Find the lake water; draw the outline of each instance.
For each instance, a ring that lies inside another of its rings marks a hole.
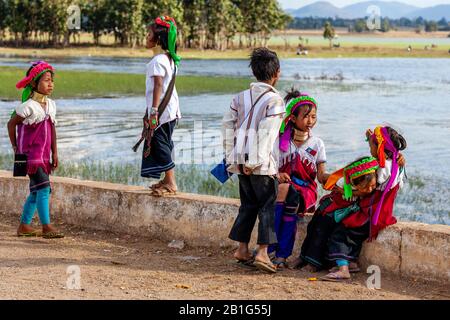
[[[324,76],[331,77],[341,74],[346,82],[364,83],[368,81],[406,83],[412,85],[421,83],[430,85],[441,84],[450,84],[450,60],[445,58],[423,58],[419,59],[409,58],[385,58],[381,59],[367,58],[309,59],[311,58],[281,59],[282,78],[286,80],[305,79],[313,80]],[[67,58],[47,59],[58,70],[86,70],[104,72],[110,72],[144,74],[146,64],[151,59],[135,58],[71,57]],[[179,75],[186,75],[231,76],[250,77],[251,73],[247,60],[222,60],[182,60]],[[25,69],[29,67],[30,62],[37,59],[0,56],[0,66],[13,66]]]
[[[449,59],[318,59],[282,61],[283,78],[279,89],[285,89],[293,83],[316,97],[319,104],[318,123],[313,132],[324,140],[327,152],[329,170],[334,170],[355,158],[369,153],[364,133],[367,128],[372,128],[381,123],[389,123],[401,129],[409,144],[405,153],[409,182],[399,196],[396,206],[396,215],[402,219],[436,223],[450,224],[450,64]],[[140,155],[132,152],[131,147],[138,138],[145,102],[143,97],[127,97],[115,99],[94,99],[58,100],[58,130],[60,155],[61,161],[99,160],[120,163],[138,163]],[[222,159],[220,121],[233,95],[211,95],[180,97],[183,118],[174,133],[176,163],[190,162],[211,166]],[[182,72],[188,74],[225,75],[248,75],[247,62],[238,60],[228,61],[194,61],[183,61]],[[121,71],[142,68],[145,62],[138,59],[119,59]],[[0,102],[0,127],[5,127],[9,112],[17,102]],[[101,64],[108,60],[88,58],[77,62],[89,69],[101,70]],[[9,142],[6,133],[0,136],[1,154],[9,152]],[[341,72],[345,79],[341,81],[316,80],[324,74],[332,76]],[[66,61],[59,66],[69,69],[75,66]]]

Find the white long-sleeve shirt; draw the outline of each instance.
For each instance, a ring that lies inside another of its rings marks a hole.
[[[230,172],[239,173],[238,165],[242,164],[253,170],[253,174],[258,175],[275,175],[278,171],[278,161],[279,155],[278,140],[279,132],[285,111],[285,105],[281,96],[277,90],[266,83],[258,82],[250,84],[250,89],[244,91],[235,96],[232,101],[229,110],[223,118],[222,131],[226,161],[230,165],[228,169]],[[269,91],[262,96],[261,96],[265,91]],[[253,109],[252,105],[256,103]]]

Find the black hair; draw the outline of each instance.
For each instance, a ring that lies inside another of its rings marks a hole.
[[[291,100],[299,97],[302,95],[301,92],[293,87],[291,87],[291,88],[287,93],[287,94],[284,99],[284,100],[286,104]],[[305,105],[308,107],[308,108],[303,116],[305,117],[309,115],[309,114],[312,110],[313,106],[310,104]],[[292,114],[293,115],[296,117],[298,117],[301,108],[296,108]]]
[[[30,67],[26,73],[26,76],[29,76],[30,73],[33,68],[39,64],[36,62],[34,63],[33,63],[31,67]]]
[[[373,178],[376,178],[376,172],[371,172],[373,173],[366,174],[356,178],[352,179],[351,178],[351,183],[353,186],[357,186],[360,185],[364,187],[365,186],[373,180]],[[364,159],[369,158],[367,156],[361,157],[355,160],[346,166],[349,166],[357,162],[359,162],[363,160]]]
[[[390,137],[390,138],[394,145],[397,150],[401,151],[405,149],[406,149],[407,145],[406,139],[394,129],[390,127],[386,127],[386,129]],[[385,150],[386,153],[390,153],[388,154],[391,158],[392,157],[392,153],[387,150]]]
[[[261,47],[253,50],[253,51],[250,57],[250,62],[249,67],[251,67],[253,74],[258,81],[268,81],[272,79],[276,76],[280,69],[280,63],[277,54],[275,52],[263,47]]]
[[[385,127],[394,146],[398,151],[402,151],[402,150],[406,149],[407,145],[406,139],[394,129],[390,127],[387,126]],[[388,150],[385,147],[385,153],[388,158],[392,159],[393,155],[392,151]],[[378,145],[378,141],[374,140],[375,144]]]
[[[167,27],[159,25],[155,23],[151,23],[150,27],[154,34],[155,39],[157,44],[160,45],[163,50],[167,50],[169,49],[169,45],[168,36],[169,30]],[[177,51],[177,44],[175,44],[175,54]]]

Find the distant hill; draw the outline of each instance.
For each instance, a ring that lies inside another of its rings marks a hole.
[[[392,19],[398,19],[402,17],[410,18],[416,18],[420,16],[425,19],[430,20],[439,20],[443,17],[450,21],[450,5],[439,5],[426,8],[422,8],[395,1],[386,2],[384,1],[368,1],[350,5],[340,8],[326,1],[319,1],[312,4],[296,9],[291,9],[285,10],[294,17],[320,17],[324,18],[331,17],[336,17],[353,19],[367,17],[367,8],[372,5],[378,6],[380,9],[382,17],[388,17]]]
[[[371,5],[379,6],[381,15],[383,17],[387,16],[392,19],[398,19],[402,17],[407,17],[408,14],[421,8],[410,5],[403,3],[392,1],[393,2],[375,1],[369,1],[365,2],[358,3],[344,7],[343,10],[350,15],[353,19],[357,18],[361,18],[367,16],[367,8]]]
[[[407,15],[408,18],[416,18],[421,16],[425,19],[430,20],[439,20],[443,18],[444,17],[448,20],[450,20],[450,5],[439,5],[435,6],[416,10]]]
[[[330,3],[325,1],[320,1],[315,3],[302,7],[298,9],[292,9],[288,10],[288,13],[295,17],[301,17],[299,18],[306,17],[333,17],[350,18],[346,12]]]

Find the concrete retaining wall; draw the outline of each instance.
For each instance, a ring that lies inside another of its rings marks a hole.
[[[88,228],[125,233],[140,233],[168,241],[175,239],[182,240],[193,246],[224,246],[235,244],[226,238],[239,208],[239,201],[217,197],[191,194],[181,194],[175,197],[157,198],[153,197],[142,187],[129,186],[56,177],[52,177],[53,189],[51,206],[52,216],[67,223]],[[362,266],[373,264],[380,266],[382,272],[394,273],[401,276],[422,278],[450,282],[450,262],[449,258],[450,226],[442,225],[432,225],[410,222],[401,222],[382,231],[375,242],[365,244],[361,257]],[[10,172],[0,170],[0,211],[19,217],[28,191],[28,178],[13,178]],[[300,225],[297,242],[297,249],[305,234],[306,223]]]

